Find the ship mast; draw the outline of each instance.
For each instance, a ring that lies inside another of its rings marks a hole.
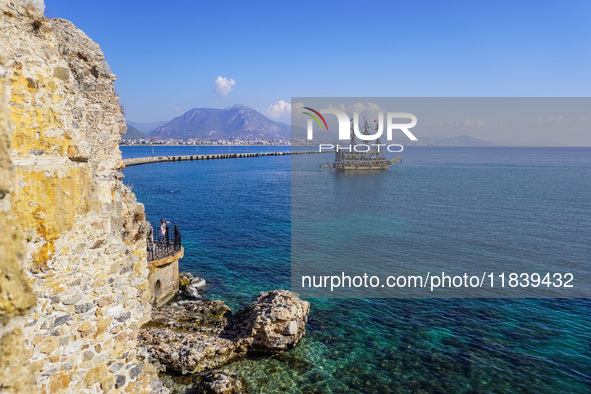
[[[335,152],[335,162],[332,166],[339,171],[351,171],[364,170],[387,169],[389,166],[383,151],[380,146],[381,144],[379,137],[375,139],[376,143],[366,151],[364,148],[358,152],[356,148],[358,145],[355,136],[354,127],[352,124],[350,136],[350,146],[347,148],[337,148]],[[363,127],[363,135],[370,137],[370,139],[364,140],[360,143],[370,145],[372,134],[370,134],[370,129],[373,130],[375,136],[375,131],[371,125],[365,119]]]

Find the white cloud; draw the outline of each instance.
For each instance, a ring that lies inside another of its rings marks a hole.
[[[486,122],[482,120],[479,120],[466,118],[464,121],[464,126],[469,127],[475,126],[480,127],[482,127],[486,125]]]
[[[291,104],[282,100],[280,100],[275,103],[271,104],[265,111],[265,113],[269,118],[276,119],[289,116],[291,115]]]
[[[214,91],[217,95],[222,96],[226,96],[233,90],[233,86],[237,83],[235,80],[231,78],[229,79],[225,77],[219,76],[218,77],[215,82],[215,87]]]
[[[327,107],[330,109],[335,109],[346,112],[349,116],[353,117],[353,113],[358,113],[360,117],[359,119],[362,120],[365,116],[369,119],[377,119],[377,115],[381,112],[386,113],[387,111],[375,103],[371,102],[364,103],[360,102],[351,105],[345,106],[344,104],[340,104],[336,106],[330,105]]]
[[[357,103],[352,105],[347,108],[348,112],[356,112],[360,114],[364,113],[367,115],[375,115],[380,112],[388,112],[378,106],[376,103],[371,102],[363,103],[359,102]]]

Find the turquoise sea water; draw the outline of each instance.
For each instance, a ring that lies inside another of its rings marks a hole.
[[[247,359],[224,368],[245,375],[253,392],[564,392],[591,392],[591,304],[590,300],[524,299],[310,299],[312,309],[306,337],[299,347],[283,354],[261,359]],[[588,244],[590,237],[591,148],[415,148],[405,148],[403,163],[382,176],[379,182],[396,182],[419,209],[394,210],[407,232],[414,232],[422,246],[417,258],[434,258],[444,252],[449,260],[483,256],[469,242],[463,245],[440,229],[464,228],[469,223],[487,219],[486,249],[518,258],[540,255],[545,250],[558,249],[563,259],[590,262],[591,254]],[[250,303],[259,291],[290,287],[290,156],[148,164],[124,169],[125,180],[145,205],[148,218],[153,224],[164,218],[180,227],[186,252],[180,267],[204,277],[208,282],[207,297],[223,299],[235,310]],[[193,154],[196,147],[155,147],[155,154]],[[151,156],[151,147],[121,147],[124,157]],[[526,233],[509,238],[502,228],[528,229],[531,225],[536,231]],[[199,153],[224,153],[228,147],[199,147]],[[302,155],[301,160],[329,161],[332,155]],[[470,206],[457,205],[452,216],[448,205],[469,199]],[[249,151],[267,151],[269,147],[249,147]],[[246,151],[246,147],[232,147],[231,152]],[[436,192],[441,201],[426,200]],[[552,201],[561,201],[553,208]],[[287,148],[271,147],[279,151]]]

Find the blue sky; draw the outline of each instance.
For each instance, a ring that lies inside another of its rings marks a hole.
[[[446,96],[589,96],[591,61],[591,1],[403,1],[339,2],[175,1],[92,1],[46,0],[46,15],[70,20],[100,44],[117,78],[116,88],[126,108],[128,119],[140,122],[169,120],[194,107],[221,108],[238,102],[262,111],[280,100],[289,102],[291,96],[358,96],[363,97]],[[214,92],[215,81],[220,76],[236,82],[225,97]]]

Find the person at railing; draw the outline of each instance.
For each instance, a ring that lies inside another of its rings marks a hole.
[[[164,241],[167,234],[167,227],[165,222],[164,219],[161,219],[161,224],[159,230],[159,236],[161,241]]]
[[[175,225],[171,232],[170,223],[161,218],[161,224],[158,230],[154,227],[149,229],[147,240],[147,247],[148,261],[151,261],[171,255],[181,249],[181,239],[180,232],[177,225]],[[154,233],[157,231],[157,236],[154,240]]]

